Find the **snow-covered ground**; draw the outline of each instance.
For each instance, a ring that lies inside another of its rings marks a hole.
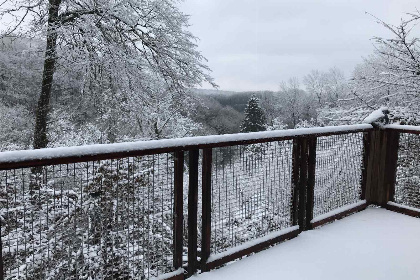
[[[305,280],[328,280],[401,279],[408,280],[420,279],[420,219],[414,218],[383,209],[369,208],[363,211],[336,222],[311,231],[303,232],[296,238],[249,257],[228,265],[222,268],[193,277],[192,280],[232,280],[255,279],[267,280],[276,279]]]

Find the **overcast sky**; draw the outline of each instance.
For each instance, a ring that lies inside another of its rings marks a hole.
[[[397,24],[405,13],[413,11],[420,6],[420,0],[225,0],[185,0],[181,8],[186,13],[190,15],[191,33],[200,38],[199,49],[208,60],[208,64],[213,71],[213,77],[222,90],[278,90],[279,83],[292,77],[301,78],[313,69],[326,70],[332,67],[338,67],[349,77],[357,64],[373,51],[371,37],[376,36],[389,36],[388,32],[381,26],[367,12],[387,22]]]

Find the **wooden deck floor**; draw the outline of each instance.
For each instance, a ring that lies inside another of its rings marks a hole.
[[[192,280],[233,280],[256,279],[266,280],[277,279],[298,280],[309,279],[313,280],[380,279],[420,280],[420,219],[414,218],[383,209],[369,208],[363,211],[336,222],[311,231],[301,233],[297,238],[286,242],[254,255],[232,263],[220,269],[194,276]]]

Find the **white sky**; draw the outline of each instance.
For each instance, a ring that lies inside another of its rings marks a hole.
[[[301,78],[313,69],[326,70],[335,66],[342,69],[348,78],[357,64],[373,51],[371,38],[376,35],[389,37],[389,33],[381,26],[367,12],[389,23],[398,24],[405,13],[420,9],[420,2],[416,0],[185,0],[181,7],[182,11],[190,15],[191,32],[199,38],[199,49],[208,60],[208,64],[213,71],[213,77],[222,90],[278,90],[279,83],[292,77]]]

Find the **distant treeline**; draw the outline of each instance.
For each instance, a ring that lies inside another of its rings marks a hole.
[[[223,106],[229,106],[241,113],[244,113],[245,108],[249,100],[253,95],[260,99],[265,99],[272,96],[277,93],[270,91],[256,91],[258,92],[252,91],[241,92],[227,91],[211,90],[203,89],[196,89],[197,93],[201,95],[206,95],[210,97],[218,102]]]

